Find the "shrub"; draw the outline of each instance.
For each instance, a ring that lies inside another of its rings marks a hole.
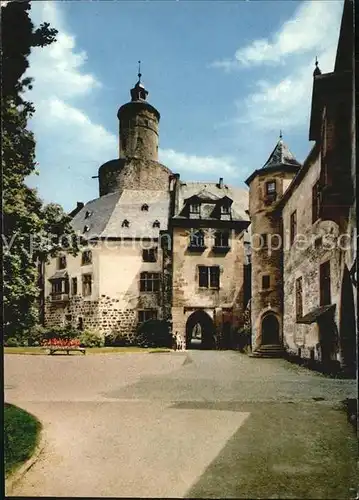
[[[137,341],[138,345],[145,347],[165,347],[172,348],[173,341],[168,322],[164,320],[159,320],[153,319],[145,322],[139,325],[137,329]]]
[[[82,331],[79,337],[80,343],[81,346],[90,348],[93,347],[103,347],[104,345],[104,339],[97,334],[96,332],[89,330],[84,330],[86,331]]]
[[[105,346],[125,347],[131,344],[127,336],[125,336],[119,332],[114,331],[104,337]]]
[[[50,339],[54,338],[61,339],[71,339],[78,338],[80,332],[76,329],[70,326],[62,327],[64,326],[58,326],[54,327],[46,328],[45,339]]]
[[[23,344],[17,339],[13,337],[9,337],[5,342],[5,346],[10,347],[18,347]]]
[[[251,339],[252,333],[250,328],[249,327],[245,327],[238,331],[237,338],[237,343],[238,349],[242,352],[249,353],[251,350]]]
[[[31,328],[28,332],[27,337],[29,347],[30,346],[39,346],[46,337],[46,335],[47,329],[40,325],[35,325],[35,326]]]

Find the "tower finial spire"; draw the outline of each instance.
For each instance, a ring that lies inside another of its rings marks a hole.
[[[142,74],[141,73],[141,62],[139,59],[138,64],[138,74],[139,82],[140,82]]]
[[[315,62],[315,68],[313,74],[313,76],[320,75],[321,73],[321,71],[318,65],[318,59],[316,55]]]
[[[280,129],[279,139],[281,140],[282,138],[282,130]]]

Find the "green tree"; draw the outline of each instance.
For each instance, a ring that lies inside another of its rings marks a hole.
[[[33,133],[27,129],[28,121],[35,111],[33,104],[25,99],[24,92],[31,89],[33,78],[23,76],[29,66],[28,58],[33,47],[44,47],[56,41],[57,30],[44,23],[36,29],[29,16],[31,6],[29,1],[17,2],[13,1],[1,7],[1,20],[2,42],[1,52],[2,68],[2,100],[1,104],[2,134],[3,204],[3,261],[4,295],[3,320],[5,337],[24,336],[27,330],[37,322],[41,283],[38,272],[48,255],[54,255],[59,248],[62,234],[73,235],[69,222],[69,218],[58,205],[51,204],[44,207],[35,189],[28,188],[25,178],[36,170],[35,151],[35,141]],[[51,236],[44,239],[45,234]]]

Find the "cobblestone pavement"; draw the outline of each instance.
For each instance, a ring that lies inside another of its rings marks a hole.
[[[353,498],[355,485],[356,442],[354,433],[341,406],[343,399],[356,397],[356,382],[352,380],[334,380],[279,359],[256,359],[231,351],[189,351],[191,352],[109,354],[89,356],[39,356],[5,355],[5,399],[30,411],[43,421],[46,446],[39,460],[8,494],[26,496],[67,496],[261,498]]]

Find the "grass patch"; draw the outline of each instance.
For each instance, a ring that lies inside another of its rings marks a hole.
[[[36,418],[17,406],[5,403],[4,408],[4,450],[5,472],[6,476],[13,472],[21,465],[30,458],[34,451],[38,442],[41,428],[41,424]]]
[[[143,353],[150,352],[170,352],[170,349],[166,348],[146,348],[134,346],[129,346],[125,347],[100,347],[86,348],[86,354],[103,354],[120,353],[143,352]],[[46,348],[38,347],[4,347],[4,354],[15,354],[38,355],[48,355],[48,351]],[[71,351],[70,354],[73,355],[79,355],[83,356],[81,352]],[[55,353],[54,356],[63,354]]]

